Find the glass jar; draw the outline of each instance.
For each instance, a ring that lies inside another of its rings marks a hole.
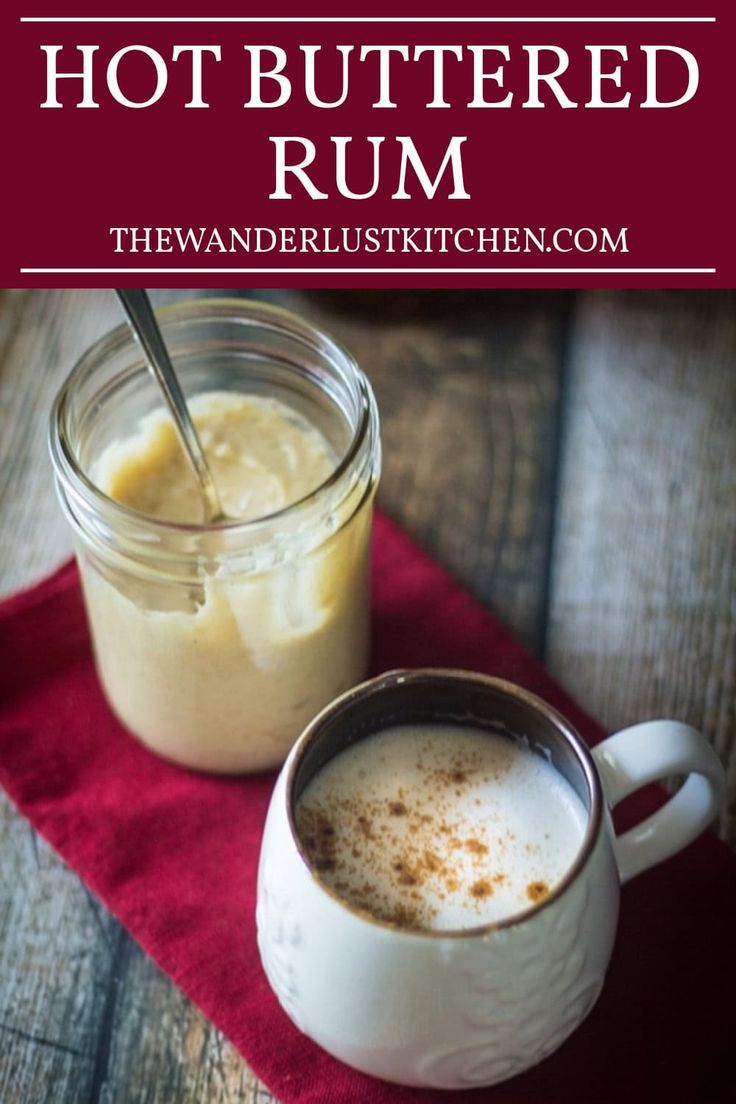
[[[159,521],[112,500],[95,483],[96,467],[107,448],[132,437],[144,417],[163,403],[139,348],[124,324],[103,337],[78,362],[58,395],[51,417],[50,445],[60,503],[72,527],[99,676],[110,705],[124,725],[153,751],[182,765],[215,772],[257,771],[279,764],[307,722],[337,694],[365,677],[369,643],[369,552],[372,506],[380,470],[378,413],[370,385],[351,355],[324,333],[290,312],[252,300],[205,299],[178,303],[157,312],[162,331],[188,400],[203,392],[233,392],[277,398],[321,430],[337,460],[330,478],[299,501],[263,518],[207,526]]]

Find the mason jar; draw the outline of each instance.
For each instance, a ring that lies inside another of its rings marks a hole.
[[[110,498],[99,486],[99,462],[109,449],[134,436],[143,418],[163,405],[140,349],[125,324],[108,333],[82,356],[60,391],[51,414],[50,445],[59,500],[72,529],[99,677],[109,704],[124,726],[152,751],[187,767],[216,772],[259,771],[279,764],[308,721],[336,695],[365,677],[369,646],[369,549],[373,500],[380,472],[379,421],[371,386],[351,355],[328,335],[289,311],[246,299],[206,299],[177,303],[157,312],[162,331],[188,400],[213,391],[277,399],[323,433],[336,462],[329,477],[301,500],[255,520],[190,525],[153,518]]]

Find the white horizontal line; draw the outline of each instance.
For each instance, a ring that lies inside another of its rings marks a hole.
[[[460,16],[430,17],[395,16],[389,17],[353,16],[331,17],[324,16],[300,17],[277,16],[211,17],[126,17],[20,17],[21,23],[244,23],[448,23],[522,23],[526,24],[553,23],[716,23],[716,17],[662,17],[602,17],[598,16],[586,17],[485,17]]]
[[[518,267],[508,268],[454,267],[438,268],[380,268],[376,267],[322,268],[292,268],[264,267],[242,268],[231,267],[223,268],[154,268],[106,267],[92,268],[76,267],[72,268],[56,267],[24,267],[19,270],[21,274],[56,274],[60,273],[79,274],[89,273],[94,274],[120,273],[133,274],[242,274],[369,274],[416,274],[420,275],[443,274],[616,274],[674,274],[678,273],[707,274],[716,273],[716,268],[525,268]]]

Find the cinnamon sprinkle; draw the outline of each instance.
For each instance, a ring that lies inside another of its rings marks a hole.
[[[299,838],[316,873],[348,902],[377,919],[411,930],[430,930],[443,901],[456,900],[460,914],[476,911],[479,918],[483,917],[483,905],[500,887],[514,885],[513,874],[508,865],[516,843],[514,832],[500,824],[492,810],[481,822],[474,808],[465,821],[462,806],[455,799],[467,792],[469,806],[480,803],[471,787],[499,780],[505,770],[504,761],[488,771],[478,753],[430,759],[430,746],[415,765],[422,777],[417,786],[379,790],[352,791],[296,805],[296,821]],[[540,879],[518,887],[528,901],[538,904],[552,891],[548,883]]]

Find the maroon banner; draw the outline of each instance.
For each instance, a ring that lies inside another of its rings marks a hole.
[[[159,5],[148,15],[125,4],[114,18],[93,4],[31,6],[3,15],[6,170],[2,265],[6,285],[250,285],[283,286],[731,286],[736,271],[732,172],[734,6],[718,0],[704,9],[682,0],[640,6],[613,2],[599,15],[590,4],[541,4],[509,16],[509,4],[367,6],[345,15],[336,4],[248,7],[224,3],[212,13],[190,2]]]

